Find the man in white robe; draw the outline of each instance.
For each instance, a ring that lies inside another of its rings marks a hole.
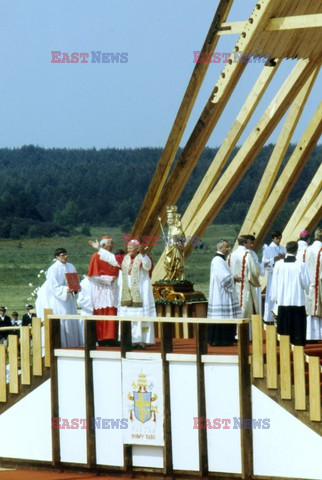
[[[304,346],[306,343],[306,317],[305,302],[306,300],[305,293],[308,294],[310,283],[309,273],[305,264],[296,258],[298,244],[294,241],[289,241],[286,246],[287,254],[284,260],[278,262],[274,268],[271,289],[271,300],[278,303],[277,328],[277,332],[281,335],[290,335],[290,342],[294,345]]]
[[[310,236],[309,231],[305,230],[300,233],[298,243],[298,250],[296,258],[301,261],[305,262],[306,258],[306,255],[310,240]]]
[[[55,262],[48,270],[46,274],[46,281],[39,289],[35,306],[36,306],[37,317],[44,318],[44,309],[48,308],[52,309],[53,313],[58,315],[63,314],[77,314],[77,310],[75,300],[75,293],[71,291],[67,284],[65,273],[77,273],[75,268],[72,264],[67,262],[68,255],[66,250],[62,248],[55,249]],[[61,347],[75,347],[83,345],[83,340],[82,325],[76,320],[61,320],[60,325]]]
[[[258,256],[254,250],[254,248],[255,236],[251,235],[246,235],[245,237],[249,240],[250,240],[249,248],[250,252],[251,253],[253,258],[256,263],[260,273],[258,274],[263,277],[264,277],[266,272],[265,273],[265,268],[263,262],[260,263],[259,260]],[[255,312],[262,316],[262,297],[261,286],[256,286],[255,289],[257,297],[258,308],[258,312]]]
[[[285,258],[286,251],[285,247],[281,246],[280,243],[282,238],[282,234],[279,230],[272,233],[272,241],[270,245],[264,250],[263,255],[263,261],[265,269],[267,273],[267,278],[266,291],[264,313],[264,323],[273,324],[274,322],[272,311],[274,309],[275,311],[275,302],[272,301],[270,292],[274,266],[281,260]]]
[[[260,272],[259,263],[256,262],[250,250],[251,244],[251,240],[245,236],[240,236],[238,240],[239,247],[231,254],[230,261],[230,267],[233,275],[241,278],[241,280],[236,287],[239,302],[244,318],[250,318],[251,315],[259,312],[258,300],[256,288],[260,286],[259,278]]]
[[[118,314],[119,316],[136,317],[156,317],[156,311],[151,281],[149,273],[152,269],[152,262],[149,256],[145,254],[146,247],[141,246],[137,240],[131,240],[128,244],[128,253],[123,260],[122,265],[119,264],[114,254],[99,247],[98,242],[89,241],[92,247],[97,249],[101,259],[107,262],[111,265],[120,267],[122,271],[120,278],[120,284]],[[147,344],[155,344],[154,327],[153,322],[132,321],[132,343],[134,348],[145,349]]]
[[[310,286],[307,301],[308,326],[307,333],[307,338],[310,340],[322,340],[322,229],[320,228],[316,230],[314,237],[314,243],[307,249],[306,262],[310,278]]]
[[[229,251],[229,243],[225,240],[220,240],[217,244],[217,252],[211,263],[210,280],[209,290],[208,311],[207,318],[224,319],[242,318],[242,311],[239,305],[239,302],[235,287],[235,282],[241,281],[239,276],[234,277],[226,261],[226,257]],[[233,345],[235,343],[236,325],[227,323],[218,325],[209,325],[208,330],[208,342],[210,345],[223,346]]]

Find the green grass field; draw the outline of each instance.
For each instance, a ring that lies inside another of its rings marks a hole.
[[[35,288],[41,285],[44,281],[44,277],[40,270],[46,270],[52,263],[54,250],[59,247],[65,247],[69,253],[69,261],[75,265],[80,277],[86,274],[90,257],[94,251],[88,244],[89,237],[80,236],[16,240],[0,240],[0,304],[8,308],[7,313],[10,317],[13,310],[18,311],[20,319],[25,310],[25,304],[30,303],[34,305],[35,299],[31,295]],[[232,243],[235,239],[239,230],[238,225],[211,225],[202,239],[205,245],[203,249],[195,249],[187,260],[185,278],[193,282],[196,291],[201,291],[208,295],[209,270],[211,260],[216,250],[215,243],[223,237]],[[106,229],[102,228],[91,228],[91,238],[95,239],[107,234],[112,236],[114,240],[114,251],[123,248],[123,238],[120,228],[112,228]],[[164,244],[160,241],[160,245],[151,250],[154,262],[156,263],[164,248]]]

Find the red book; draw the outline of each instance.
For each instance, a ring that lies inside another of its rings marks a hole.
[[[81,289],[79,277],[77,273],[75,272],[73,273],[66,273],[65,275],[68,287],[69,287],[71,291],[76,292],[80,291]]]

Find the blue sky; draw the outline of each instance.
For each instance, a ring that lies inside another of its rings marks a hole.
[[[194,67],[193,51],[200,50],[218,4],[218,0],[70,0],[52,2],[41,0],[0,0],[0,82],[1,90],[0,111],[0,147],[18,147],[29,144],[52,147],[87,148],[164,146]],[[260,71],[260,65],[249,64],[208,144],[213,147],[221,143]],[[93,50],[110,53],[127,52],[128,63],[52,63],[51,51],[71,52],[89,52]],[[224,64],[211,64],[181,144],[185,144],[217,80]],[[286,61],[277,74],[257,110],[254,119],[239,142],[244,140],[264,109],[296,62]],[[320,99],[317,81],[292,141],[298,141]],[[228,21],[247,19],[255,4],[255,0],[236,0]],[[216,50],[229,53],[238,36],[222,36]],[[276,142],[277,132],[268,141]]]

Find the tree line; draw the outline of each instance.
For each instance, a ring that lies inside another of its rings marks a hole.
[[[124,232],[129,232],[137,215],[161,154],[162,148],[108,149],[48,149],[31,145],[13,149],[5,148],[0,149],[1,184],[0,195],[0,238],[14,238],[71,235],[78,227],[78,233],[90,234],[90,226],[121,226]],[[263,148],[220,213],[214,221],[220,224],[239,224],[246,214],[274,146],[271,144]],[[321,162],[322,154],[322,146],[316,146],[308,162],[275,223],[275,228],[282,228],[306,189]],[[178,202],[179,212],[184,211],[217,152],[215,148],[206,148],[192,174]],[[285,157],[282,168],[296,146],[291,145]],[[231,157],[236,154],[236,148]]]

